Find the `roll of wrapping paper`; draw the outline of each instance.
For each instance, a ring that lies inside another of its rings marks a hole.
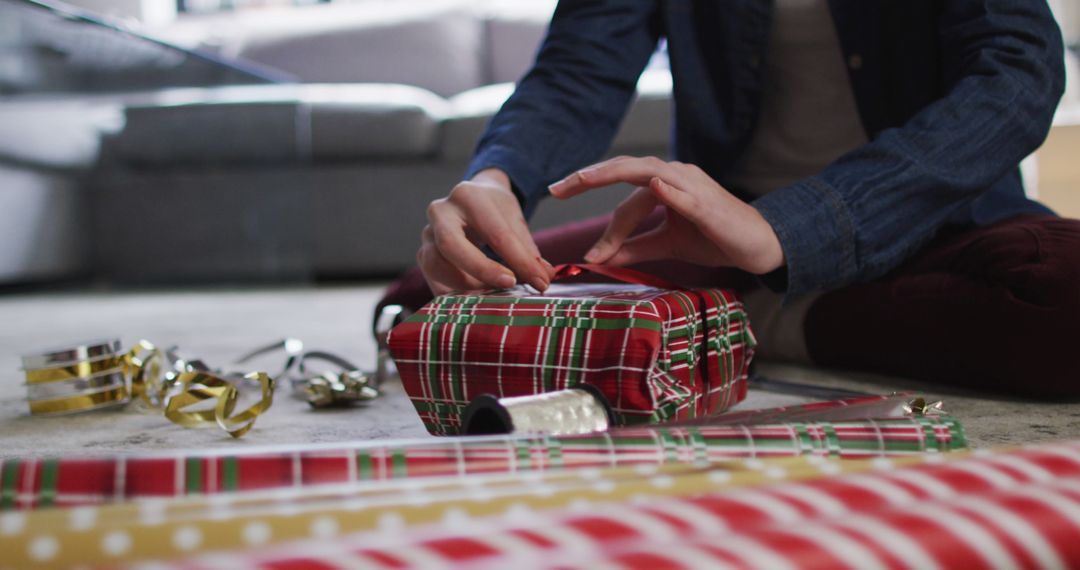
[[[319,535],[384,530],[399,533],[412,526],[517,512],[543,511],[583,503],[618,503],[650,497],[681,497],[710,493],[729,486],[761,485],[779,479],[799,480],[876,468],[873,460],[842,461],[814,456],[740,461],[711,466],[675,465],[580,470],[548,473],[506,473],[457,478],[373,482],[345,489],[293,489],[249,495],[199,497],[1,514],[5,532],[0,533],[0,567],[25,568],[116,565],[122,562],[179,556],[301,539]],[[900,465],[923,462],[929,456],[921,455],[893,459]]]
[[[1080,560],[1080,440],[960,458],[953,461],[903,466],[878,462],[873,471],[793,482],[777,475],[775,483],[750,489],[722,489],[691,497],[651,497],[629,502],[584,504],[514,518],[513,513],[410,528],[407,532],[354,534],[345,539],[311,540],[277,548],[216,553],[212,559],[197,556],[176,564],[175,568],[279,568],[283,567],[364,568],[764,568],[1077,568]]]
[[[850,458],[906,455],[962,449],[967,445],[960,424],[948,417],[915,417],[857,421],[676,428],[649,427],[616,429],[606,433],[571,436],[528,435],[490,436],[396,442],[360,442],[352,445],[330,444],[267,448],[239,453],[201,452],[95,458],[11,459],[0,461],[0,509],[22,509],[102,503],[139,498],[215,494],[379,480],[615,466],[674,463],[717,463],[734,459],[810,455]]]

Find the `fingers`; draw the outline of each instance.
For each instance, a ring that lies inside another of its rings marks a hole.
[[[511,218],[507,220],[505,214],[486,204],[480,206],[472,217],[474,221],[472,231],[481,243],[485,243],[506,262],[516,275],[523,281],[540,291],[546,290],[549,285],[551,277],[546,264],[542,263],[540,254],[529,233],[528,228],[523,218]],[[443,251],[449,260],[456,263],[458,258],[452,257],[453,253]],[[465,271],[480,278],[463,265],[458,265]],[[474,246],[472,247],[483,256],[482,252]],[[501,287],[506,287],[500,283],[496,283]]]
[[[466,235],[464,222],[454,215],[436,210],[429,210],[429,218],[431,222],[429,229],[432,244],[442,258],[468,276],[492,287],[508,288],[515,286],[516,278],[509,269],[487,257]]]
[[[417,254],[417,262],[431,290],[436,296],[446,294],[453,291],[483,289],[483,283],[464,274],[445,259],[434,244],[433,233],[430,226],[426,226],[422,238],[422,245]]]
[[[639,187],[614,210],[612,218],[601,237],[584,257],[589,263],[602,263],[608,260],[620,247],[626,239],[653,210],[658,205],[658,201],[649,188]]]
[[[525,264],[528,268],[529,273],[525,274],[516,271],[522,279],[538,290],[545,291],[554,275],[554,269],[551,264],[544,259],[534,241],[528,227],[523,217],[519,215],[512,222],[507,224],[521,250],[526,251],[528,259],[522,258],[512,261],[508,258],[506,254],[496,249],[512,267],[518,267],[514,263]]]
[[[607,261],[607,265],[622,266],[648,261],[667,259],[671,257],[670,244],[670,239],[667,234],[666,223],[655,229],[627,240]]]
[[[541,291],[546,290],[552,277],[552,268],[542,258],[530,234],[517,200],[510,191],[472,183],[462,183],[453,190],[448,198],[434,201],[428,209],[430,240],[441,258],[464,275],[490,287],[509,288],[520,279]],[[489,258],[481,249],[481,244],[487,244],[502,258],[509,268]]]
[[[689,220],[694,221],[698,220],[701,215],[697,198],[693,194],[681,190],[658,177],[654,177],[648,181],[648,186],[654,196],[662,203]]]
[[[645,187],[652,177],[662,177],[679,185],[682,177],[675,167],[655,157],[643,157],[641,158],[627,158],[615,159],[577,171],[566,178],[549,186],[550,193],[557,198],[564,199],[572,197],[592,189],[623,182]]]

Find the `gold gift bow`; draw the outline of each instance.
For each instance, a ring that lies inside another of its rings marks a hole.
[[[725,488],[801,480],[883,468],[882,458],[841,460],[805,457],[734,461],[705,467],[682,464],[473,476],[469,479],[398,480],[326,489],[300,489],[290,492],[240,493],[81,508],[80,519],[93,520],[92,526],[78,526],[64,509],[26,512],[19,532],[0,537],[0,551],[12,554],[8,562],[18,568],[109,565],[151,559],[167,559],[198,553],[249,546],[244,531],[254,524],[267,531],[266,544],[317,536],[321,527],[340,534],[377,530],[391,524],[398,527],[436,523],[452,515],[493,516],[519,509],[541,511],[582,503],[602,503],[632,500],[637,497],[686,496],[714,492]],[[35,537],[47,536],[56,541],[57,550],[50,560],[36,560],[30,556]],[[899,467],[930,461],[954,459],[953,454],[933,456],[893,457],[886,464]],[[125,552],[112,552],[102,548],[110,536],[122,535],[129,538]],[[968,455],[956,452],[955,458]]]

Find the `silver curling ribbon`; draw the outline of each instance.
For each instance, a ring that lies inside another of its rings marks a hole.
[[[463,433],[468,435],[519,433],[544,433],[554,435],[570,435],[606,431],[612,424],[612,415],[606,399],[598,389],[590,385],[582,384],[570,389],[525,396],[500,398],[490,395],[482,395],[474,399],[464,411]]]

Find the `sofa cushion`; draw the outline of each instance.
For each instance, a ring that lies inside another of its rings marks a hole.
[[[490,1],[481,8],[485,23],[487,40],[485,51],[488,56],[486,74],[487,83],[517,82],[532,65],[539,47],[546,33],[556,2],[549,0],[531,0],[524,2],[517,0]]]
[[[166,90],[160,93],[153,104],[135,105],[126,110],[126,123],[122,131],[108,142],[112,157],[129,163],[163,165],[198,163],[259,163],[289,161],[297,162],[410,158],[428,156],[436,150],[438,123],[446,113],[447,103],[436,95],[412,86],[377,84],[345,85],[317,85],[278,85]]]
[[[514,83],[502,83],[469,90],[450,99],[450,115],[443,124],[440,146],[440,153],[445,159],[457,161],[467,161],[473,154],[476,145],[488,122],[514,91]]]
[[[672,79],[669,71],[665,69],[651,69],[643,73],[638,83],[638,92],[611,147],[620,152],[633,152],[637,150],[653,152],[668,145],[670,140]],[[503,83],[470,90],[450,99],[450,115],[444,122],[439,152],[446,159],[464,161],[471,157],[478,141],[491,117],[514,91],[514,83]]]
[[[307,83],[395,83],[416,85],[446,97],[485,83],[483,60],[483,23],[468,2],[447,0],[367,1],[352,4],[312,6],[277,14],[277,19],[257,16],[245,18],[242,31],[228,40],[222,51],[223,55],[243,58],[287,72]]]

